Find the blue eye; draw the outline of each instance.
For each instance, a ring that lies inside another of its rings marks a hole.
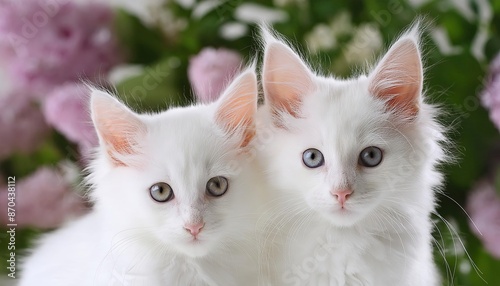
[[[370,146],[361,151],[358,162],[361,165],[365,167],[369,167],[370,168],[378,166],[381,162],[383,158],[383,153],[381,149],[377,147],[373,146]]]
[[[163,182],[162,182],[154,184],[150,188],[150,195],[155,201],[160,202],[167,202],[173,199],[174,198],[174,194],[172,188],[167,184]]]
[[[305,165],[310,168],[317,168],[323,165],[324,163],[324,157],[322,153],[318,150],[314,148],[306,149],[303,153],[302,159],[304,164]]]

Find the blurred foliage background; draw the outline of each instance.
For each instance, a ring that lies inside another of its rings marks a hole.
[[[264,20],[290,40],[321,73],[344,77],[355,75],[375,61],[394,39],[418,17],[424,16],[425,30],[423,40],[425,67],[425,87],[428,100],[443,107],[442,122],[448,127],[452,145],[448,146],[457,162],[442,167],[446,177],[446,184],[439,198],[438,213],[434,217],[437,228],[434,234],[436,260],[443,273],[443,285],[500,285],[500,237],[486,237],[500,234],[500,173],[497,167],[500,135],[494,117],[495,105],[484,101],[485,92],[491,98],[500,98],[500,87],[495,87],[495,70],[492,63],[500,50],[500,1],[474,0],[353,0],[304,0],[244,1],[240,0],[212,1],[181,0],[175,1],[150,0],[146,1],[104,1],[96,1],[100,5],[108,5],[113,14],[113,32],[116,36],[123,56],[121,63],[99,75],[99,84],[103,79],[116,87],[116,92],[130,105],[141,111],[163,110],[169,105],[186,105],[195,100],[192,90],[196,83],[187,75],[193,58],[208,47],[228,49],[239,54],[248,61],[261,56],[256,24]],[[14,175],[20,180],[43,166],[55,166],[66,171],[66,165],[78,175],[86,163],[78,142],[73,141],[56,127],[52,128],[35,149],[29,152],[12,152],[0,161],[0,172],[4,177]],[[484,207],[494,215],[476,217],[484,220],[477,225],[487,226],[482,236],[478,235],[465,210],[477,187],[480,181],[496,191],[498,205]],[[53,227],[41,227],[35,223],[29,223],[17,230],[17,248],[21,254],[34,236]],[[1,271],[6,272],[7,234],[3,229],[0,233]],[[220,68],[224,63],[222,57],[214,63],[207,63],[207,78],[210,70]],[[26,207],[30,207],[29,200],[18,186],[18,200],[26,200]],[[82,177],[73,174],[71,187],[76,185]],[[34,104],[43,107],[45,101],[37,99]],[[79,192],[82,187],[72,187],[70,191]],[[86,5],[86,1],[79,0],[77,5]],[[151,84],[146,83],[151,77],[155,78]]]

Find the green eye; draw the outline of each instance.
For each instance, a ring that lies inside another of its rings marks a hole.
[[[206,186],[206,191],[208,195],[215,197],[219,197],[223,195],[227,192],[228,188],[228,181],[225,177],[219,176],[211,178],[207,183]]]
[[[150,194],[153,199],[158,202],[167,202],[173,199],[174,198],[174,194],[172,188],[168,184],[163,182],[159,182],[151,186],[149,190],[150,190]]]

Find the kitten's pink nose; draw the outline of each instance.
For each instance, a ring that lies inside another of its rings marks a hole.
[[[345,203],[345,201],[349,198],[353,191],[351,189],[347,189],[347,188],[345,189],[337,189],[332,191],[331,194],[335,197],[336,197],[338,201],[341,205],[343,207]]]
[[[201,223],[188,223],[184,225],[184,229],[187,231],[188,231],[195,237],[200,233],[205,224],[204,222],[199,222]]]

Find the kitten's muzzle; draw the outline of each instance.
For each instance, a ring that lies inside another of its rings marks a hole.
[[[192,236],[196,238],[203,228],[205,224],[204,222],[199,222],[197,223],[187,223],[184,225],[184,229],[189,232],[190,232]]]
[[[343,188],[341,189],[335,189],[331,191],[331,193],[337,200],[341,205],[343,209],[344,207],[344,205],[347,200],[351,195],[353,192],[353,190],[349,188]]]

